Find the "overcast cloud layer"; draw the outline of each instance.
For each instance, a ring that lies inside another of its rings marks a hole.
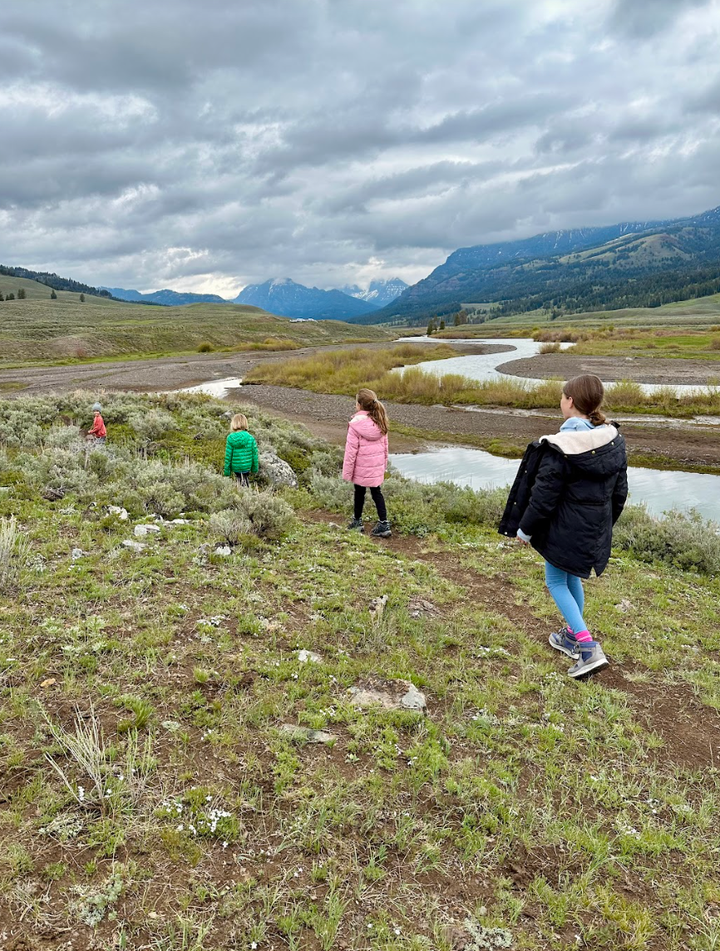
[[[233,296],[243,285],[279,275],[326,288],[398,275],[414,283],[458,247],[526,236],[545,230],[692,214],[720,204],[720,0],[274,0],[31,0],[5,2],[0,47],[0,263],[49,270],[90,283],[150,290],[166,287]]]

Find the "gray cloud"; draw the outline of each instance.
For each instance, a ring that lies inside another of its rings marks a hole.
[[[166,286],[231,294],[245,283],[283,274],[312,285],[331,286],[398,274],[410,281],[423,277],[456,247],[517,237],[555,228],[684,215],[720,204],[715,170],[720,162],[720,75],[715,61],[720,28],[720,0],[661,0],[645,5],[625,0],[603,0],[580,7],[574,0],[458,0],[381,4],[379,0],[210,0],[201,6],[193,0],[129,0],[121,7],[84,0],[11,0],[5,6],[0,49],[0,262],[52,270],[93,283],[153,289]]]

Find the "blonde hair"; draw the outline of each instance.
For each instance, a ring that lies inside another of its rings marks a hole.
[[[368,388],[361,388],[358,392],[356,398],[356,402],[360,405],[361,409],[365,410],[385,436],[389,430],[389,425],[387,413],[384,406],[377,398],[376,393]]]
[[[247,430],[248,426],[247,418],[243,413],[239,413],[232,416],[230,430],[234,432],[236,431]]]
[[[572,397],[574,405],[578,411],[589,419],[593,426],[598,426],[603,424],[607,421],[605,415],[600,410],[604,397],[604,386],[597,376],[590,374],[584,374],[571,379],[563,387],[563,392],[566,397]]]

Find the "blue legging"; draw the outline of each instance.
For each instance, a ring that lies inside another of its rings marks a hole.
[[[584,592],[581,578],[575,576],[555,567],[546,561],[545,566],[546,585],[554,601],[574,634],[588,630],[583,618],[584,598]]]

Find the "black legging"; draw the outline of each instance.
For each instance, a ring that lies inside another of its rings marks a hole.
[[[383,522],[387,520],[387,514],[385,501],[380,486],[370,488],[371,495],[377,509],[378,519]],[[362,516],[366,494],[366,486],[354,485],[354,518],[359,520]]]

